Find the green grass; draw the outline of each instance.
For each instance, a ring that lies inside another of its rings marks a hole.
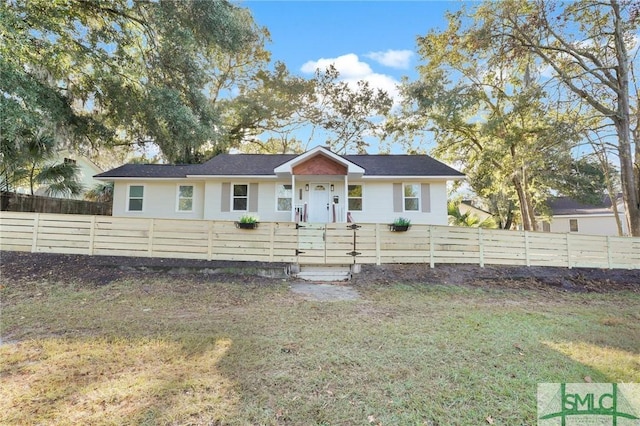
[[[175,278],[122,281],[99,287],[70,283],[29,282],[18,284],[2,283],[2,334],[5,341],[0,348],[0,424],[159,424],[372,425],[482,425],[489,415],[497,425],[536,425],[536,386],[542,382],[583,382],[587,376],[594,382],[640,382],[640,297],[637,293],[573,294],[551,291],[428,285],[360,286],[362,300],[350,302],[308,302],[289,292],[287,283],[258,285],[200,282]]]

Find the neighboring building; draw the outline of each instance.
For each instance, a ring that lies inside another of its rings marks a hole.
[[[463,200],[459,203],[458,208],[461,214],[465,214],[468,213],[473,216],[477,217],[481,222],[485,221],[493,217],[491,213],[480,208],[474,205],[473,200]]]
[[[54,164],[70,162],[77,165],[79,169],[78,176],[78,180],[83,187],[84,191],[91,190],[95,185],[103,183],[93,178],[94,175],[104,172],[103,170],[86,157],[67,150],[63,150],[58,152],[55,159],[50,163]],[[83,194],[78,195],[55,195],[58,198],[83,199]],[[34,195],[45,196],[47,187],[43,186],[36,189]],[[30,193],[29,188],[18,188],[17,192],[24,193]]]
[[[128,164],[95,176],[98,180],[114,182],[113,216],[223,220],[238,220],[243,214],[257,214],[262,221],[329,222],[348,222],[390,223],[399,216],[408,218],[415,224],[447,224],[447,181],[465,178],[463,174],[426,155],[338,155],[323,147],[317,147],[302,154],[221,154],[200,165],[152,165]]]
[[[568,197],[558,197],[550,199],[548,203],[551,213],[550,221],[542,221],[544,231],[549,232],[589,234],[594,235],[618,235],[618,231],[612,207],[611,199],[607,196],[603,201],[601,205],[590,205],[582,203]],[[624,215],[624,205],[620,196],[616,201],[619,214],[622,224],[624,235],[628,235],[628,231]]]

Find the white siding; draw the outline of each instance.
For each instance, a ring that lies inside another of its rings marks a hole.
[[[248,212],[257,214],[261,221],[276,222],[291,222],[291,212],[277,212],[276,195],[276,185],[291,184],[290,180],[271,180],[259,181],[255,179],[225,179],[210,179],[206,181],[170,180],[163,181],[141,180],[117,180],[115,186],[114,195],[113,216],[120,216],[220,220],[236,221],[244,212],[233,211],[223,212],[221,202],[223,183],[238,184],[247,184],[258,183],[258,212]],[[415,224],[447,225],[447,194],[445,181],[421,181],[415,180],[399,181],[352,180],[347,183],[363,185],[363,212],[351,212],[355,222],[370,223],[390,223],[399,216],[408,218]],[[430,184],[430,212],[394,212],[393,203],[393,183],[408,183]],[[330,197],[338,196],[339,200],[337,207],[338,221],[344,221],[340,216],[345,211],[347,203],[344,182],[320,177],[312,178],[311,183],[319,183],[334,184],[334,189]],[[177,191],[179,185],[194,185],[194,211],[189,213],[177,212]],[[143,212],[126,212],[128,185],[145,185]],[[303,205],[308,202],[309,192],[304,190],[306,182],[296,179],[296,186],[293,192],[293,205]],[[302,200],[300,200],[300,190],[302,190]]]
[[[403,212],[394,212],[393,199],[393,182],[389,181],[381,182],[377,182],[369,180],[361,181],[349,181],[350,184],[363,184],[363,212],[351,212],[355,222],[372,223],[390,223],[399,217],[404,217],[410,219],[413,224],[424,224],[447,225],[448,221],[447,212],[447,201],[446,182],[420,181],[398,181],[394,183],[422,183],[430,185],[430,212],[426,213],[417,211]],[[422,206],[423,200],[420,201]]]
[[[193,219],[203,219],[204,193],[204,184],[201,182],[193,182],[174,180],[159,181],[141,180],[129,180],[125,181],[117,180],[114,186],[113,211],[113,216],[120,216],[154,218]],[[193,212],[177,212],[177,197],[178,185],[194,185]],[[143,208],[141,212],[127,212],[128,192],[129,185],[144,185]]]
[[[614,214],[608,215],[570,215],[554,216],[551,221],[550,228],[550,232],[566,233],[570,232],[570,220],[573,219],[577,220],[578,224],[578,234],[601,235],[609,235],[614,236],[618,235],[617,227],[615,221]],[[626,232],[624,217],[622,217],[623,228]]]

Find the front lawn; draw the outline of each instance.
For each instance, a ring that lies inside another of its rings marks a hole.
[[[39,277],[19,283],[2,282],[2,344],[0,348],[0,423],[15,425],[42,424],[120,424],[411,425],[536,425],[536,391],[538,382],[640,382],[640,294],[630,292],[573,294],[554,289],[485,288],[434,284],[358,286],[362,299],[348,302],[309,302],[290,292],[286,281],[270,281],[260,284],[209,282],[187,276],[164,277],[146,276],[101,285],[51,282]]]

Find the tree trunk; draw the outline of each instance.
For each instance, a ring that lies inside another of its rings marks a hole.
[[[530,216],[530,210],[528,204],[528,198],[521,182],[517,175],[512,178],[512,179],[518,198],[519,202],[519,206],[521,215],[523,228],[528,231],[532,230],[532,219]]]
[[[638,184],[638,170],[634,170],[635,162],[640,160],[634,161],[631,146],[631,135],[630,116],[629,61],[622,28],[623,23],[620,15],[619,4],[614,0],[610,0],[615,17],[615,34],[614,38],[616,46],[618,91],[617,104],[617,114],[613,118],[618,135],[618,151],[620,160],[621,180],[626,215],[630,236],[640,236],[640,196]],[[639,148],[636,144],[636,156]]]
[[[621,181],[627,224],[631,236],[640,236],[640,203],[636,175],[634,172],[634,163],[632,156],[629,135],[629,121],[617,120],[616,125],[616,129],[618,129],[619,140],[618,145],[618,153],[620,161]],[[626,137],[624,132],[625,126],[627,130]]]

